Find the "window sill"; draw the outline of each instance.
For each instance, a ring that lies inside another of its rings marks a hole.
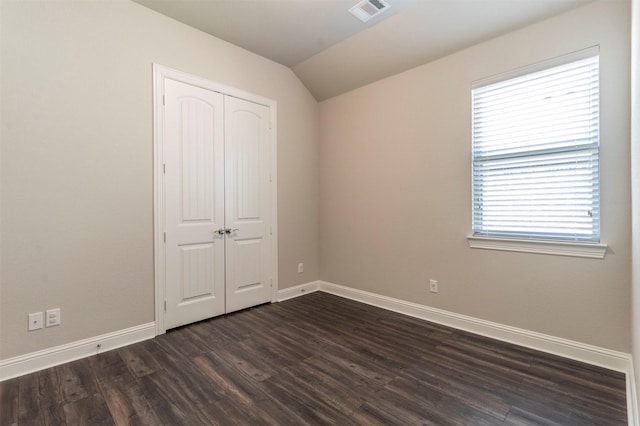
[[[604,259],[607,249],[607,244],[579,242],[553,241],[537,240],[516,239],[482,236],[467,236],[470,248],[532,253],[591,258]]]

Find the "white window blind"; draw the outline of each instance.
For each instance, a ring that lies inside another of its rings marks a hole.
[[[472,226],[474,235],[598,242],[600,238],[599,154],[599,59],[597,49],[591,49],[586,57],[496,82],[479,84],[472,90],[473,150],[473,221]]]

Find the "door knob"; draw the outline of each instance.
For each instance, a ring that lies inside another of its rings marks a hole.
[[[227,234],[230,234],[234,232],[239,231],[239,229],[238,228],[232,229],[231,229],[228,228],[223,231]]]
[[[227,230],[226,230],[222,228],[219,229],[212,232],[219,234],[220,235],[224,235]]]

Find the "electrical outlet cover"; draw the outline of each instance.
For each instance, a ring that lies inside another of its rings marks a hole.
[[[28,331],[38,330],[43,328],[43,314],[42,312],[38,312],[36,313],[32,313],[28,315]]]

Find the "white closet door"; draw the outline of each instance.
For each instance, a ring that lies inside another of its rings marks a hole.
[[[231,230],[226,239],[226,313],[271,301],[271,257],[270,214],[271,210],[270,157],[270,112],[268,107],[228,96],[225,99],[225,213],[226,227]]]
[[[172,80],[165,79],[165,129],[164,142],[165,174],[166,283],[165,288],[166,303],[165,326],[171,328],[225,313],[225,234],[216,232],[224,229],[224,96],[218,93]]]

